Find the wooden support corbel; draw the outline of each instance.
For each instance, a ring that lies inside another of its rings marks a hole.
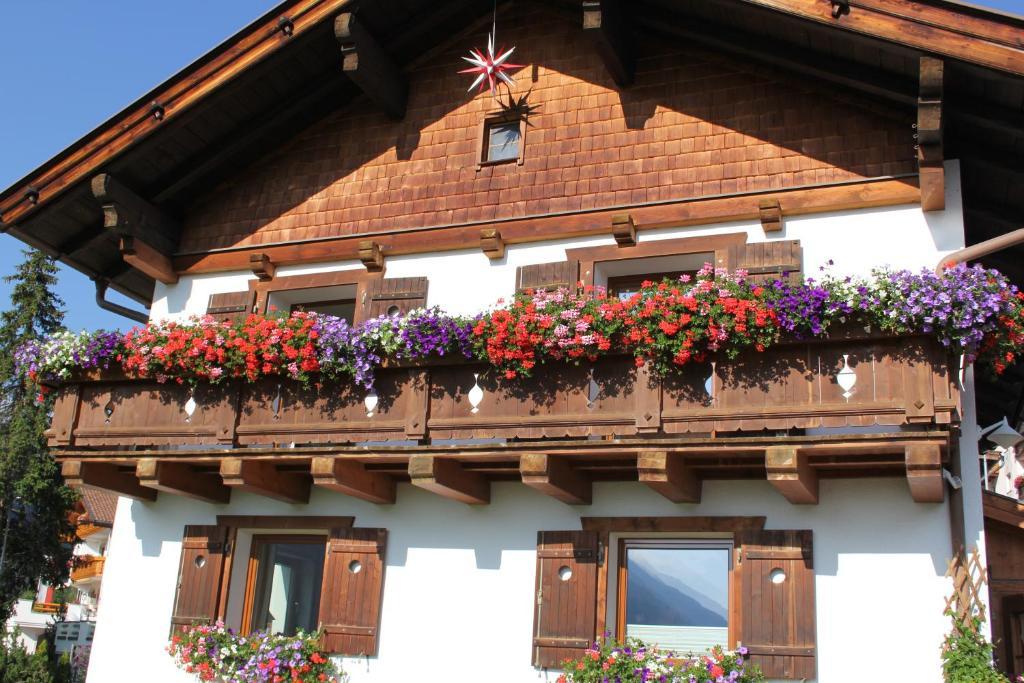
[[[260,282],[267,282],[273,280],[276,274],[276,267],[268,255],[264,253],[256,253],[250,255],[250,268]]]
[[[570,505],[589,505],[592,500],[592,483],[588,477],[573,469],[566,458],[540,453],[529,453],[520,456],[520,472],[523,484]]]
[[[120,251],[125,262],[149,276],[165,284],[174,284],[179,280],[171,260],[180,232],[179,224],[157,208],[106,173],[93,177],[90,189],[103,210],[104,228],[118,234]]]
[[[120,469],[115,463],[97,463],[78,461],[64,461],[62,465],[62,473],[65,483],[72,488],[91,487],[114,492],[122,496],[142,501],[155,501],[157,497],[157,491],[151,488],[143,487],[132,473]]]
[[[364,240],[359,242],[359,257],[366,268],[368,272],[381,272],[384,268],[384,258],[380,246],[377,242],[370,240]]]
[[[691,468],[687,466],[682,455],[668,453],[664,451],[648,451],[639,453],[637,462],[639,481],[675,503],[700,503],[702,494],[702,478]]]
[[[310,490],[310,479],[299,473],[279,470],[272,462],[229,457],[221,461],[220,474],[226,486],[272,498],[288,503],[308,503]]]
[[[920,60],[918,111],[916,130],[922,210],[927,211],[941,210],[945,208],[945,191],[943,133],[943,89],[944,61],[938,58],[923,56]]]
[[[138,461],[136,468],[136,475],[141,485],[147,488],[188,497],[209,503],[226,504],[230,499],[231,489],[224,485],[216,473],[203,473],[188,464],[179,462],[161,461],[155,458],[145,458]]]
[[[384,473],[369,471],[363,463],[327,456],[321,457],[312,457],[311,470],[314,485],[325,488],[367,501],[380,504],[394,504],[396,499],[396,485],[393,478]]]
[[[480,232],[481,249],[486,256],[492,260],[497,260],[501,259],[505,256],[506,246],[499,230],[488,228],[483,228]]]
[[[409,459],[408,471],[413,485],[453,500],[473,505],[488,504],[490,500],[490,485],[486,478],[480,474],[468,471],[457,460],[441,458],[431,455],[414,455]]]
[[[583,0],[583,31],[590,39],[616,84],[622,87],[630,85],[634,79],[634,55],[623,6],[623,0]]]
[[[942,471],[942,458],[940,446],[928,444],[909,445],[905,449],[905,455],[906,473],[911,495],[915,502],[924,503],[943,503],[945,492]]]
[[[408,92],[407,79],[380,44],[361,23],[353,12],[339,14],[334,23],[335,36],[340,45],[343,58],[343,71],[368,97],[390,117],[400,120],[405,115]]]
[[[759,214],[763,230],[767,233],[782,231],[782,213],[780,201],[776,198],[762,198],[759,203]]]
[[[614,239],[619,247],[630,247],[637,245],[637,232],[635,223],[633,217],[629,214],[621,214],[613,217],[612,222],[612,231]]]
[[[768,481],[792,504],[817,504],[819,497],[818,474],[810,467],[808,455],[791,446],[782,446],[766,448],[765,461]]]

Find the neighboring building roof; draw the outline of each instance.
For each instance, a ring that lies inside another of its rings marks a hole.
[[[82,502],[86,510],[87,519],[80,518],[79,522],[87,522],[99,526],[112,526],[114,521],[118,499],[117,494],[111,492],[90,487],[85,487],[81,489]]]
[[[983,509],[985,517],[1024,530],[1024,505],[1014,499],[989,491],[983,491]]]
[[[291,137],[296,132],[361,93],[341,71],[341,57],[331,23],[340,12],[358,9],[360,21],[401,67],[488,15],[492,5],[475,0],[407,0],[399,4],[385,0],[287,0],[242,30],[0,194],[0,227],[95,279],[109,281],[114,288],[148,305],[154,279],[122,261],[113,231],[103,229],[100,206],[89,190],[90,180],[99,172],[107,172],[175,218],[206,188]],[[867,0],[809,3],[804,0],[703,0],[697,4],[651,0],[625,4],[625,21],[635,28],[696,41],[910,107],[916,103],[917,56],[926,53],[947,57],[948,158],[978,158],[966,172],[969,190],[987,198],[976,205],[1011,206],[1020,200],[1012,189],[1019,164],[1006,162],[1006,154],[1024,148],[1024,119],[1021,115],[1024,19],[946,0]],[[579,0],[550,0],[548,6],[581,20]],[[975,218],[984,233],[1000,230],[999,219]],[[846,4],[851,11],[834,19],[833,6]]]

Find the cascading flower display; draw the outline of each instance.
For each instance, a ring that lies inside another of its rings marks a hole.
[[[606,635],[604,639],[594,642],[578,659],[568,659],[563,662],[564,673],[557,679],[557,683],[604,683],[608,681],[623,683],[646,683],[655,681],[663,683],[757,683],[764,680],[761,670],[746,659],[747,649],[742,647],[735,652],[728,652],[719,647],[712,648],[706,655],[678,654],[653,647],[635,639],[629,639],[624,643],[620,643]]]
[[[119,333],[99,330],[95,332],[79,332],[61,331],[42,341],[29,341],[15,352],[15,362],[18,373],[29,381],[37,382],[53,382],[68,379],[73,372],[94,369],[108,369],[116,359],[121,349],[121,337]]]
[[[285,376],[311,386],[325,379],[346,379],[363,388],[372,389],[377,370],[390,363],[416,363],[444,357],[466,358],[491,365],[507,380],[531,376],[539,364],[553,362],[592,362],[609,354],[628,355],[662,375],[687,364],[718,358],[732,359],[745,350],[762,351],[785,338],[806,339],[825,337],[837,323],[855,324],[893,335],[931,334],[953,353],[1002,371],[1024,352],[1024,296],[997,271],[961,265],[941,273],[876,270],[869,280],[828,275],[795,283],[783,279],[753,284],[742,271],[729,273],[706,264],[694,277],[643,283],[637,293],[625,299],[610,297],[599,287],[520,292],[511,300],[473,318],[450,316],[435,308],[414,310],[402,316],[382,316],[354,326],[339,318],[300,311],[286,317],[252,315],[243,321],[220,322],[208,317],[179,322],[153,322],[125,333],[62,333],[19,349],[16,358],[20,374],[29,382],[43,383],[65,381],[81,370],[118,367],[130,377],[191,384]]]
[[[341,683],[348,678],[320,648],[318,635],[299,632],[296,636],[271,635],[261,631],[242,636],[218,621],[214,624],[197,624],[172,637],[167,649],[179,668],[203,681],[216,681],[227,683]]]

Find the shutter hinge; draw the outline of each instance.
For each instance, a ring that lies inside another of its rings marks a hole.
[[[599,540],[598,545],[597,566],[603,566],[605,561],[606,555],[606,548],[605,544]]]
[[[542,594],[542,590],[538,588],[536,596],[536,603],[538,606],[542,605],[543,599]]]

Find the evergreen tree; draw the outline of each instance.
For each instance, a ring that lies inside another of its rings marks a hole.
[[[44,435],[52,405],[52,398],[37,396],[22,384],[15,372],[15,352],[23,343],[60,330],[63,318],[63,303],[53,290],[57,281],[57,266],[39,251],[24,251],[24,260],[5,281],[12,284],[11,308],[0,315],[0,478],[0,535],[6,527],[3,564],[0,568],[0,618],[6,618],[21,592],[34,588],[39,579],[56,586],[67,581],[71,549],[69,541],[74,530],[68,518],[77,495],[64,485],[57,464],[47,450]]]

